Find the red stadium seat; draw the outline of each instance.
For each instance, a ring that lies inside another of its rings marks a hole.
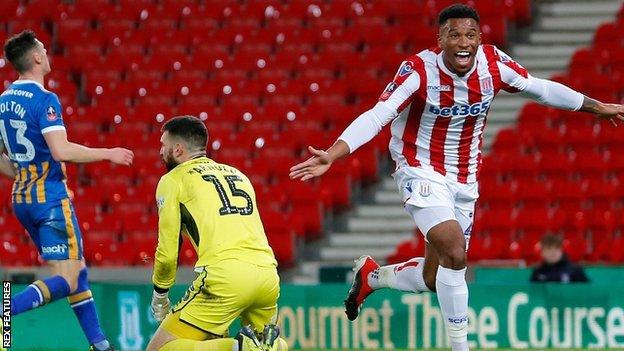
[[[321,196],[319,187],[315,185],[286,180],[281,182],[283,191],[287,193],[291,201],[293,209],[293,216],[303,218],[304,220],[304,229],[307,237],[316,237],[320,235],[323,229],[323,207],[320,200]]]
[[[471,262],[489,259],[504,259],[506,254],[506,249],[507,239],[498,233],[482,233],[472,232],[474,233],[471,237],[467,254],[468,254],[468,258]]]
[[[515,227],[523,231],[525,239],[529,239],[533,240],[538,239],[550,229],[551,222],[550,221],[551,216],[547,207],[543,207],[541,208],[523,209],[519,210],[515,219]]]
[[[534,147],[541,151],[548,152],[546,153],[556,151],[560,149],[563,143],[563,137],[558,129],[543,129],[539,130],[535,130],[530,133],[524,135],[525,137],[530,139],[524,141],[524,145],[529,145]]]
[[[499,170],[502,174],[507,174],[515,178],[534,178],[536,175],[536,165],[537,163],[536,156],[531,154],[526,155],[522,154],[512,154],[507,155],[503,155],[507,162],[501,162]]]
[[[507,23],[506,19],[498,15],[490,18],[484,18],[482,21],[481,26],[483,41],[485,43],[490,43],[503,48],[507,46],[507,40],[506,36],[507,28]]]
[[[183,43],[177,44],[165,43],[161,43],[151,47],[151,55],[159,58],[166,58],[174,60],[179,59],[181,60],[185,58],[189,52],[187,45]]]
[[[137,26],[136,20],[132,19],[119,18],[115,16],[111,18],[104,21],[100,21],[100,28],[104,35],[109,38],[130,39],[133,33]]]
[[[569,71],[573,74],[587,71],[592,72],[597,72],[598,69],[596,59],[596,53],[589,49],[582,49],[575,52],[570,61]]]
[[[524,105],[522,109],[518,118],[518,128],[527,130],[531,131],[551,127],[552,123],[551,119],[553,114],[553,110],[543,105],[535,103],[529,103]]]
[[[567,181],[561,181],[557,182],[553,182],[551,190],[551,198],[553,202],[557,207],[571,211],[577,211],[580,207],[581,202],[586,198],[586,189],[581,182]]]
[[[522,145],[525,140],[523,135],[518,131],[514,129],[508,128],[510,129],[503,129],[497,133],[495,140],[493,144],[493,147],[496,152],[506,152],[504,153],[515,151],[515,152],[520,151]]]
[[[197,255],[191,243],[188,237],[184,239],[181,247],[179,250],[178,258],[179,264],[186,266],[194,266],[197,261]]]
[[[607,181],[595,178],[596,179],[590,179],[586,184],[587,194],[587,198],[591,203],[593,209],[607,211],[617,207],[617,196],[618,190],[621,185],[617,182],[613,181]]]
[[[395,264],[404,262],[409,260],[415,257],[420,257],[424,256],[425,252],[425,243],[424,238],[420,232],[416,231],[413,236],[413,237],[398,244],[394,252],[385,259],[388,264]]]
[[[218,27],[219,23],[218,19],[212,16],[188,16],[182,20],[181,25],[182,30],[188,31],[192,33],[211,33],[215,31]]]
[[[9,213],[8,213],[4,215],[0,215],[0,223],[2,226],[3,230],[5,230],[8,232],[22,232],[25,230],[24,229],[18,220],[13,214]]]
[[[599,130],[599,126],[595,125],[585,125],[581,124],[576,126],[568,124],[563,135],[563,142],[572,149],[580,153],[591,152],[597,143],[597,139]]]
[[[38,265],[39,256],[36,250],[32,244],[27,244],[17,241],[12,242],[6,241],[2,241],[0,244],[0,263],[4,266],[12,266],[17,267]]]
[[[482,218],[481,223],[481,230],[485,231],[494,232],[509,232],[510,228],[514,228],[514,224],[512,220],[512,214],[509,208],[505,209],[492,209],[488,211],[481,214]]]
[[[598,152],[576,152],[573,163],[573,169],[580,174],[586,177],[599,176],[605,173],[608,167],[608,161],[606,160],[604,155]]]
[[[11,18],[11,17],[16,15],[16,13],[21,1],[19,0],[7,0],[0,3],[0,15],[4,18]]]
[[[594,37],[594,48],[597,49],[607,48],[618,44],[622,44],[622,38],[617,34],[618,26],[614,23],[605,23],[599,26]]]
[[[549,196],[549,188],[547,183],[543,181],[537,181],[525,179],[518,181],[514,196],[515,199],[526,208],[545,207],[548,202]]]
[[[554,152],[546,152],[541,154],[540,154],[537,165],[537,170],[542,174],[547,175],[564,173],[568,173],[572,166],[572,160],[571,155],[566,153]]]
[[[286,268],[291,267],[295,262],[297,257],[296,250],[296,238],[293,232],[286,228],[282,227],[276,227],[266,231],[267,238],[271,246],[280,265]]]

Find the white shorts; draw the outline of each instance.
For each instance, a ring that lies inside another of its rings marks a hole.
[[[470,238],[474,217],[475,203],[479,196],[477,183],[463,184],[452,180],[432,170],[412,167],[402,167],[393,174],[403,200],[406,211],[414,217],[417,226],[426,239],[429,231],[432,227],[445,221],[452,220],[458,221],[466,238],[467,247]],[[418,216],[413,212],[422,211],[433,215],[427,216]]]

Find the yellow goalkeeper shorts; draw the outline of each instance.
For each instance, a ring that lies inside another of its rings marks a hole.
[[[277,302],[280,290],[279,285],[279,277],[275,267],[263,267],[232,259],[221,261],[218,265],[204,268],[200,271],[182,299],[174,308],[161,325],[165,330],[179,338],[200,339],[208,339],[212,337],[226,337],[229,326],[236,318],[241,317],[243,325],[251,325],[256,331],[260,332],[265,324],[274,323],[277,316]],[[205,337],[189,328],[190,326],[205,333]]]

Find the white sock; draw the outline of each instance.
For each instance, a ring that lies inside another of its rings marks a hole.
[[[110,348],[110,344],[109,344],[108,340],[104,340],[100,342],[94,344],[94,346],[96,349],[97,350],[106,350]]]
[[[468,321],[468,290],[465,278],[466,268],[459,270],[455,270],[439,266],[436,278],[436,286],[438,299],[442,314],[446,324],[448,333],[451,343],[452,351],[465,351],[469,350],[467,341]]]
[[[426,286],[423,275],[424,261],[424,257],[418,257],[399,264],[383,266],[368,274],[368,280],[369,284],[373,289],[388,288],[411,292],[430,291]]]

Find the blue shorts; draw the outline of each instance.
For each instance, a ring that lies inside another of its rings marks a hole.
[[[69,199],[64,199],[40,204],[13,203],[15,215],[28,232],[43,259],[50,260],[83,259],[83,249],[82,236],[72,203]]]

